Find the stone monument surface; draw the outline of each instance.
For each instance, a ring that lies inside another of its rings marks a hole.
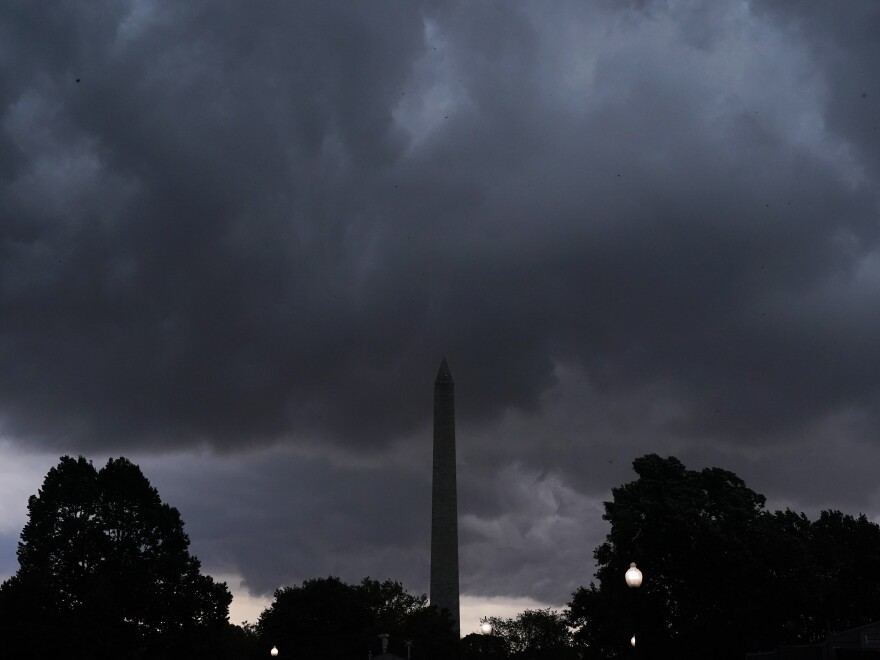
[[[451,372],[444,357],[434,384],[434,416],[433,449],[431,552],[429,602],[440,610],[447,609],[454,620],[454,631],[458,637],[460,630],[458,546],[454,392],[454,385]]]

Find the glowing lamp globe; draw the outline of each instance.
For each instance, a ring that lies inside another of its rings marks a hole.
[[[273,646],[273,647],[270,652],[270,655],[273,657],[277,657],[279,653],[277,647]]]
[[[634,647],[635,647],[636,643],[636,640],[635,635],[633,635],[630,641],[631,646]]]
[[[486,635],[491,635],[493,628],[491,622],[487,621],[482,621],[481,628],[481,634]]]
[[[626,571],[625,578],[627,585],[632,588],[636,588],[640,586],[642,582],[642,572],[637,568],[635,563],[633,562],[628,570]]]

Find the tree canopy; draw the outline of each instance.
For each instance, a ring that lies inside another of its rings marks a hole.
[[[563,660],[577,657],[572,646],[572,634],[569,628],[566,615],[550,608],[544,609],[528,609],[511,618],[489,617],[488,621],[492,626],[492,635],[485,635],[470,634],[462,640],[462,656],[467,660],[497,660],[509,658],[513,660]]]
[[[411,642],[413,657],[429,660],[454,656],[457,643],[450,618],[427,605],[427,595],[409,595],[400,583],[389,580],[382,582],[366,577],[358,584],[347,584],[335,576],[311,579],[298,586],[283,587],[275,592],[273,602],[262,613],[257,624],[257,631],[265,645],[288,649],[302,657],[321,657],[330,660],[366,657],[368,653],[379,654],[378,634],[389,634],[389,652],[406,657],[406,641]]]
[[[189,542],[178,510],[164,503],[138,466],[124,458],[112,459],[99,471],[84,458],[63,457],[48,473],[39,492],[28,499],[28,518],[18,546],[19,570],[0,587],[0,622],[5,648],[21,650],[21,658],[37,650],[43,655],[62,654],[78,658],[141,657],[160,658],[191,657],[193,649],[211,643],[228,627],[228,608],[232,598],[226,586],[201,573],[199,560],[188,553]]]
[[[834,511],[823,512],[815,523],[792,511],[767,512],[764,497],[748,488],[736,474],[714,467],[692,472],[676,459],[647,455],[633,461],[638,479],[612,490],[612,501],[606,502],[604,518],[612,525],[606,540],[595,551],[598,583],[574,592],[570,605],[569,622],[577,629],[576,640],[589,657],[613,657],[625,654],[635,632],[641,657],[738,658],[746,651],[772,649],[784,643],[808,643],[822,640],[829,630],[842,630],[880,619],[880,579],[864,568],[880,553],[880,527],[861,516],[857,518]],[[622,576],[633,560],[644,573],[644,583],[638,590],[627,587]]]

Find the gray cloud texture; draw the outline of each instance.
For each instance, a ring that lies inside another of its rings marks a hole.
[[[430,388],[439,359],[446,354],[456,378],[463,477],[463,582],[472,592],[526,594],[557,603],[585,578],[572,571],[600,538],[597,505],[610,487],[631,478],[629,461],[644,451],[676,452],[683,460],[735,469],[777,501],[822,507],[829,499],[813,487],[819,466],[836,474],[836,502],[873,508],[880,383],[880,264],[877,185],[880,174],[880,9],[872,2],[614,2],[479,3],[443,2],[132,2],[5,3],[0,11],[0,396],[0,433],[21,451],[147,453],[209,449],[270,469],[251,450],[304,452],[325,467],[310,475],[291,457],[280,474],[224,476],[186,520],[214,562],[236,564],[257,592],[271,591],[277,578],[328,570],[328,550],[356,537],[371,551],[340,556],[336,566],[389,565],[415,577],[424,570],[426,471]],[[394,517],[399,530],[374,522],[387,506],[401,490],[416,494]],[[240,503],[245,536],[221,535],[232,502]],[[290,507],[260,516],[271,489]],[[552,548],[561,555],[554,567],[541,564]],[[310,527],[310,545],[288,529]],[[265,527],[288,530],[270,544]],[[580,544],[580,559],[562,550]]]

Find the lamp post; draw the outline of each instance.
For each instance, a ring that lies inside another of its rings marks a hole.
[[[493,627],[491,623],[488,618],[483,618],[481,621],[481,625],[480,630],[482,635],[491,635],[493,631]]]
[[[636,652],[636,636],[635,634],[636,624],[635,591],[641,586],[643,578],[642,572],[638,569],[635,562],[632,562],[625,574],[625,580],[633,595],[633,602],[631,607],[632,615],[632,622],[633,634],[630,640],[630,644],[632,648],[632,653],[635,658]]]

